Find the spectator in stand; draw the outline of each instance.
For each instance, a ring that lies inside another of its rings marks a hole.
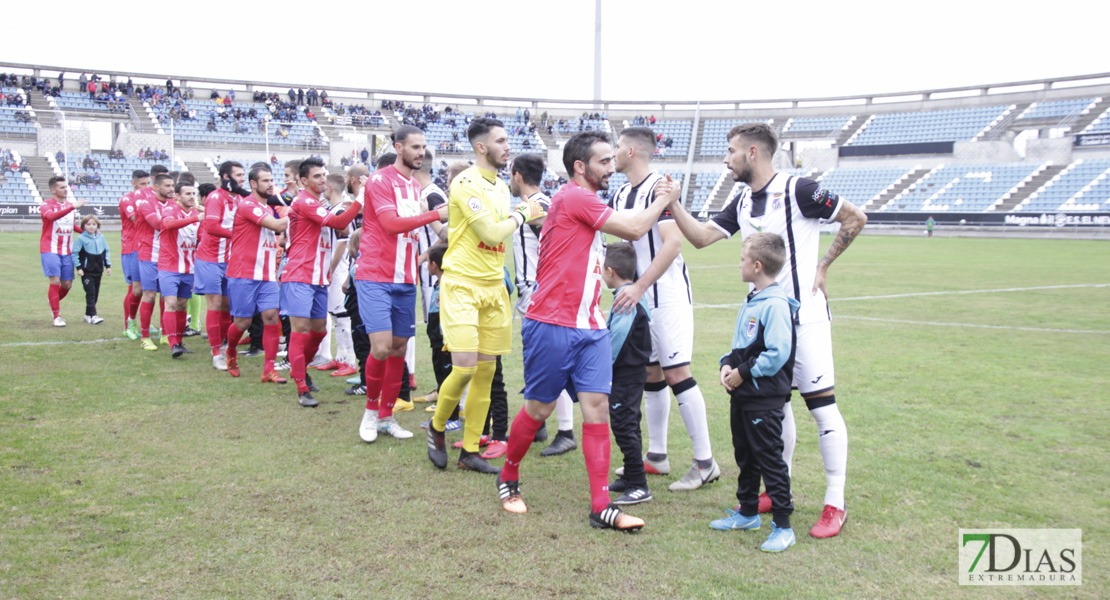
[[[78,80],[80,90],[87,90],[88,78],[85,73],[81,73],[81,74]]]
[[[291,103],[295,103],[297,98],[297,94],[295,90],[291,87],[288,92],[289,102]]]
[[[321,101],[324,106],[329,106],[328,94],[327,94],[326,90],[319,92],[319,97]]]
[[[363,148],[360,153],[360,158],[362,163],[366,164],[368,161],[369,157],[369,153],[367,149]]]
[[[297,96],[296,105],[305,105],[305,92],[303,88],[298,88],[297,92]]]
[[[56,160],[59,164],[64,164],[65,162],[65,155],[62,151],[58,151],[55,156]]]
[[[95,82],[91,81],[87,84],[86,89],[89,95],[89,100],[94,100],[96,92],[96,86]]]

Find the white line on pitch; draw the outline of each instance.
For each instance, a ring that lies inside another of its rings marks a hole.
[[[898,294],[865,296],[844,298],[832,298],[828,302],[839,302],[902,298],[926,296],[1000,293],[1079,288],[1099,288],[1110,287],[1110,283],[1100,283],[1096,284],[1078,284],[1013,288],[943,291],[922,292]],[[694,308],[739,308],[742,303],[731,303],[729,304],[695,304]]]
[[[1052,328],[1042,328],[1015,326],[1008,326],[962,323],[934,322],[854,316],[837,315],[834,319],[843,319],[902,324],[950,327],[961,327],[1006,330],[1061,333],[1100,334],[1110,334],[1110,330],[1087,330]]]
[[[128,338],[119,337],[117,338],[106,338],[91,340],[63,340],[49,341],[27,342],[15,342],[0,344],[0,348],[13,347],[51,346],[56,345],[89,344],[96,344],[106,342],[121,341]]]

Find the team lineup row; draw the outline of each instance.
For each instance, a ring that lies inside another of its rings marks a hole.
[[[651,500],[645,474],[668,474],[667,426],[673,391],[693,446],[693,465],[671,490],[695,490],[721,477],[709,440],[704,397],[690,370],[693,341],[693,295],[681,253],[683,236],[698,248],[741,233],[746,243],[759,231],[777,235],[785,254],[780,272],[771,258],[753,261],[796,307],[787,341],[762,352],[790,354],[789,378],[816,420],[826,473],[825,509],[810,533],[815,537],[835,537],[843,524],[848,432],[835,401],[830,318],[825,291],[826,270],[863,228],[867,218],[856,206],[808,180],[776,173],[770,163],[778,142],[766,124],[746,124],[731,130],[725,164],[746,188],[708,223],[698,222],[682,207],[679,184],[650,171],[655,139],[650,128],[634,127],[621,131],[614,148],[606,134],[586,131],[568,140],[562,158],[571,180],[549,199],[538,189],[545,165],[539,156],[521,156],[512,162],[509,186],[497,174],[511,163],[508,134],[498,120],[480,117],[467,130],[477,163],[453,177],[447,194],[417,175],[431,164],[422,130],[404,125],[394,133],[395,160],[370,174],[355,167],[345,176],[328,174],[322,161],[312,157],[295,165],[290,189],[276,195],[269,165],[220,164],[220,184],[197,211],[197,184],[187,175],[135,172],[134,191],[121,198],[123,267],[130,286],[125,312],[137,325],[145,348],[157,347],[149,335],[155,297],[160,293],[166,306],[161,323],[175,357],[184,353],[185,302],[195,292],[206,296],[208,336],[215,367],[239,377],[237,345],[257,314],[263,322],[264,382],[285,383],[274,367],[284,317],[288,317],[287,355],[300,404],[315,407],[314,386],[305,369],[326,336],[333,272],[350,262],[346,294],[355,297],[351,331],[370,346],[362,365],[367,401],[359,436],[371,443],[380,432],[402,439],[413,437],[392,418],[403,378],[406,349],[414,335],[417,285],[423,287],[425,318],[435,311],[450,366],[439,386],[435,415],[425,427],[430,461],[441,470],[448,464],[444,433],[465,395],[464,432],[458,467],[494,475],[504,510],[527,512],[519,488],[520,463],[547,418],[558,409],[560,436],[572,431],[572,397],[582,411],[582,448],[589,477],[592,526],[634,532],[645,524],[619,507]],[[716,529],[759,529],[758,512],[772,512],[775,520],[764,550],[781,551],[795,542],[789,524],[792,502],[779,483],[788,477],[796,436],[788,388],[771,401],[779,411],[753,422],[773,421],[770,435],[743,436],[746,399],[733,391],[733,444],[741,470],[737,510],[711,524]],[[524,404],[499,448],[506,460],[499,470],[479,454],[501,356],[511,351],[513,313],[506,284],[505,251],[510,238],[516,255],[517,311],[523,316]],[[54,178],[51,199],[43,204],[41,253],[54,317],[73,277],[66,271],[80,200],[70,202],[65,180]],[[731,391],[761,371],[737,369],[722,359],[721,384]],[[831,247],[819,258],[819,225],[833,220],[842,226]],[[629,177],[607,206],[596,196],[616,170]],[[609,481],[610,426],[625,459],[613,483]],[[608,318],[598,307],[603,282],[616,291]],[[760,328],[755,321],[738,329],[733,351]],[[765,290],[746,274],[752,307]],[[641,399],[650,438],[641,456]],[[630,241],[607,252],[603,233]],[[761,465],[768,492],[757,499]],[[514,210],[509,197],[523,198]]]

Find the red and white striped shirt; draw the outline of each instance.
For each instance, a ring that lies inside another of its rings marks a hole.
[[[357,280],[387,283],[415,283],[416,262],[418,243],[417,229],[396,234],[386,233],[379,220],[379,215],[390,210],[395,211],[399,217],[411,217],[421,214],[420,205],[422,186],[415,178],[405,178],[394,166],[390,165],[372,174],[365,190],[363,229],[359,247],[356,275]]]
[[[606,321],[599,307],[604,259],[604,246],[600,229],[613,213],[595,194],[574,182],[570,182],[562,187],[554,196],[540,236],[536,286],[526,313],[527,318],[554,325],[580,329],[605,329]]]
[[[204,209],[204,231],[196,254],[196,258],[207,262],[220,263],[228,262],[231,237],[238,197],[221,188],[210,193],[205,200]]]
[[[135,248],[138,252],[139,261],[157,262],[159,257],[161,212],[165,205],[151,188],[146,188],[138,191],[134,201],[136,214],[135,221]]]
[[[40,239],[40,253],[53,253],[61,255],[71,255],[75,225],[74,205],[67,200],[61,203],[52,197],[44,201],[40,208],[40,217],[42,221],[42,231]]]
[[[325,208],[306,190],[301,190],[290,207],[289,217],[287,261],[282,272],[282,282],[298,282],[316,285],[330,285],[331,265],[336,238],[334,231],[345,229],[361,209],[361,204],[356,202],[341,215],[334,215]]]
[[[265,218],[272,215],[271,209],[251,196],[238,200],[232,229],[231,248],[226,275],[230,277],[263,281],[277,281],[276,264],[279,248],[275,232],[260,225]]]
[[[122,226],[121,231],[121,255],[125,255],[136,251],[135,240],[135,225],[133,221],[135,214],[134,197],[139,191],[134,191],[123,194],[118,204],[120,213]]]
[[[198,246],[197,234],[199,217],[195,210],[185,211],[175,201],[166,205],[162,212],[160,239],[160,251],[158,259],[158,270],[186,274],[194,273],[194,261]]]

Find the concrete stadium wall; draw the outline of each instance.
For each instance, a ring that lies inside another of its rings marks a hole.
[[[166,134],[148,133],[139,133],[129,131],[122,133],[118,137],[115,145],[116,149],[121,150],[127,155],[131,156],[135,156],[142,150],[149,148],[170,151],[173,145],[171,136]]]
[[[979,141],[977,142],[956,142],[953,149],[952,162],[1019,162],[1023,159],[1017,152],[1011,143],[1003,141]]]
[[[1070,137],[1042,139],[1031,139],[1027,141],[1025,160],[1038,163],[1046,163],[1054,165],[1063,165],[1071,162],[1073,145]]]
[[[55,154],[60,151],[66,151],[68,155],[84,154],[90,152],[91,144],[91,136],[89,130],[69,130],[41,128],[38,135],[38,155],[42,156]]]

